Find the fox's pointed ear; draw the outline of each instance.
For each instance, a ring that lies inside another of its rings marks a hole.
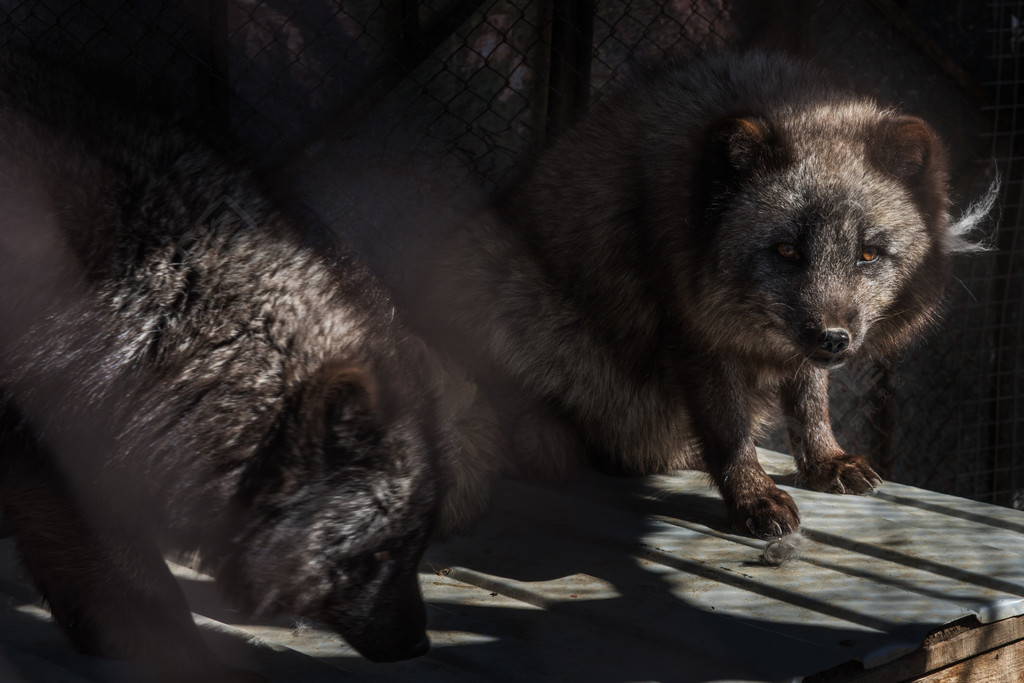
[[[368,370],[353,364],[340,362],[327,364],[307,381],[307,398],[304,409],[319,414],[323,422],[323,437],[328,446],[351,446],[372,441],[379,432],[382,420],[380,395],[377,381]]]
[[[932,129],[923,121],[915,117],[901,116],[881,121],[870,135],[868,143],[872,161],[877,168],[901,180],[910,180],[925,172],[938,156],[943,156],[941,144]]]
[[[921,209],[930,222],[936,219],[946,208],[946,186],[948,174],[948,156],[944,146],[935,132],[923,120],[910,116],[887,117],[869,131],[866,143],[870,160],[877,169],[902,182],[912,193]]]
[[[730,117],[717,122],[708,132],[705,142],[705,158],[713,177],[720,182],[732,184],[757,172],[783,167],[790,163],[791,157],[788,146],[778,133],[767,123],[756,117]]]
[[[336,405],[341,412],[339,417],[360,413],[375,413],[379,406],[379,394],[376,380],[366,369],[350,364],[327,365],[321,372],[321,379],[328,391],[328,405]]]

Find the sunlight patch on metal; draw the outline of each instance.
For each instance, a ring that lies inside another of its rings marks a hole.
[[[832,682],[858,675],[903,676],[907,666],[940,666],[950,655],[935,650],[936,632],[967,640],[948,650],[984,652],[1024,637],[1024,513],[888,483],[869,496],[839,496],[811,492],[793,486],[790,457],[761,451],[762,465],[800,505],[805,542],[796,558],[776,568],[760,562],[765,542],[730,529],[718,495],[696,471],[627,480],[583,471],[567,486],[542,486],[503,481],[490,511],[470,533],[430,547],[420,570],[432,648],[424,658],[392,664],[375,664],[362,659],[342,638],[310,622],[286,618],[253,620],[222,602],[209,576],[171,564],[212,647],[229,663],[261,672],[270,681],[443,681],[504,680],[705,681],[717,680],[790,681],[826,672]],[[8,680],[32,680],[56,671],[70,681],[141,680],[133,663],[113,663],[77,655],[61,638],[31,590],[22,582],[8,545],[0,578],[6,601],[0,616],[4,636],[0,665],[32,675]]]

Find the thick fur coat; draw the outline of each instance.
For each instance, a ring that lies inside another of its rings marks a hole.
[[[151,657],[170,677],[191,680],[219,674],[160,552],[195,553],[227,593],[252,611],[307,616],[335,629],[366,657],[381,661],[413,656],[426,651],[425,612],[418,585],[418,561],[432,534],[441,504],[443,436],[437,432],[435,367],[397,318],[388,295],[359,263],[342,252],[325,255],[305,246],[293,227],[263,199],[246,170],[164,120],[138,117],[128,108],[35,59],[15,55],[0,64],[0,345],[0,507],[25,566],[50,607],[56,622],[83,651],[111,657]]]
[[[506,455],[511,467],[525,473],[559,474],[587,458],[610,470],[638,474],[695,466],[706,470],[718,487],[734,524],[764,538],[799,528],[799,511],[790,496],[776,487],[757,462],[755,441],[766,422],[784,413],[792,417],[794,453],[802,482],[811,489],[841,493],[868,493],[880,480],[865,457],[843,451],[832,434],[827,399],[828,372],[857,355],[889,357],[915,340],[937,319],[952,253],[975,249],[963,236],[985,211],[955,223],[949,217],[946,152],[927,123],[831,85],[820,71],[783,56],[723,54],[654,70],[600,105],[538,157],[521,182],[454,233],[440,251],[424,319],[431,336],[466,362],[489,393],[503,420]]]

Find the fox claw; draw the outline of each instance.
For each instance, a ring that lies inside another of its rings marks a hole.
[[[742,525],[738,525],[741,529],[744,525],[751,535],[765,539],[779,538],[799,528],[799,515],[795,504],[789,495],[775,488],[774,495],[769,495],[738,506],[731,512],[731,517],[735,520],[734,525],[742,519]]]
[[[798,483],[806,488],[817,491],[840,494],[864,494],[872,492],[882,481],[881,477],[876,473],[862,456],[839,452],[839,454],[813,461],[803,467],[798,478]]]

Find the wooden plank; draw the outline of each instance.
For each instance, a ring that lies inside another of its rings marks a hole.
[[[1024,670],[1024,639],[982,654],[931,674],[914,679],[914,683],[960,683],[967,680],[973,683],[1018,683]]]
[[[807,678],[806,683],[842,682],[847,683],[890,683],[894,681],[920,681],[930,683],[953,681],[1019,681],[1024,667],[1021,649],[1024,645],[1024,617],[1016,617],[986,625],[958,623],[939,630],[927,638],[922,648],[884,665],[867,670],[853,670],[850,664]],[[981,673],[993,674],[1003,667],[1013,675],[1009,678],[980,678]],[[947,675],[951,678],[932,678],[932,676]],[[977,672],[969,666],[978,666]]]

